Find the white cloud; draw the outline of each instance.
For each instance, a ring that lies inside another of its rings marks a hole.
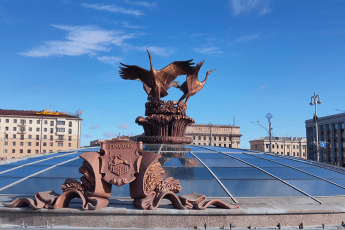
[[[99,128],[99,126],[101,125],[97,124],[89,128],[91,129],[95,129]]]
[[[102,136],[107,137],[114,137],[118,136],[114,133],[111,133],[107,132],[102,134],[104,135]]]
[[[267,85],[263,84],[259,86],[259,88],[264,89],[266,89],[266,86]]]
[[[258,16],[262,16],[267,14],[271,12],[273,8],[271,5],[271,0],[230,0],[230,6],[232,11],[232,15],[237,16],[241,14],[247,13],[247,14],[255,12]]]
[[[224,52],[220,50],[216,47],[212,46],[211,47],[207,47],[195,48],[194,50],[199,53],[206,54],[221,54]]]
[[[81,6],[88,8],[102,11],[106,11],[114,13],[118,13],[134,15],[137,16],[144,15],[144,13],[139,10],[127,9],[114,5],[95,4],[91,4],[83,3]]]
[[[136,5],[143,6],[149,8],[151,8],[156,7],[156,3],[152,3],[140,1],[136,1],[122,0],[128,4],[132,5]]]
[[[19,54],[26,56],[35,57],[64,56],[78,56],[87,54],[91,55],[95,55],[99,51],[110,51],[111,45],[122,46],[126,45],[123,42],[128,39],[136,37],[134,34],[125,34],[121,31],[112,30],[108,30],[102,29],[96,26],[76,26],[56,25],[52,25],[53,27],[69,32],[64,40],[59,40],[47,41],[42,45],[35,47],[28,51]]]
[[[114,64],[120,62],[122,59],[118,57],[112,56],[103,56],[101,57],[97,57],[97,61],[98,60],[102,62],[110,64]]]
[[[242,42],[249,41],[255,39],[259,37],[259,34],[255,34],[253,35],[243,36],[230,42],[230,44],[233,44]]]
[[[88,134],[83,134],[82,136],[85,138],[90,138],[92,137]]]
[[[118,127],[118,128],[123,129],[128,129],[129,127],[129,125],[127,124],[120,124]]]

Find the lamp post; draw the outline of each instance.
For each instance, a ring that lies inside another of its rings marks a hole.
[[[212,124],[210,121],[209,126],[210,130],[209,139],[209,145],[212,146]]]
[[[273,128],[271,127],[271,123],[270,119],[273,117],[271,113],[269,113],[265,116],[268,120],[269,124],[269,135],[270,149],[270,154],[272,151],[272,137],[271,132]]]
[[[317,108],[317,104],[321,104],[320,96],[318,95],[314,92],[314,94],[315,95],[311,96],[311,100],[310,104],[311,106],[314,105],[315,107],[315,111],[313,119],[315,123],[316,139],[316,146],[317,150],[316,151],[316,155],[317,161],[320,161],[319,156],[320,158],[319,149],[320,145],[319,147],[318,129],[318,123]],[[314,159],[315,161],[315,157],[314,155]]]
[[[272,136],[271,132],[273,128],[271,127],[271,123],[270,119],[274,117],[271,115],[273,114],[269,113],[265,116],[268,120],[269,124],[269,129],[268,129],[259,123],[259,121],[257,121],[257,124],[263,128],[268,132],[269,136],[269,151],[271,154],[272,150]],[[252,123],[254,123],[253,121]]]

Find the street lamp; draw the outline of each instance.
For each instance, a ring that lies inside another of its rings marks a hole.
[[[272,150],[272,137],[271,132],[273,128],[271,127],[271,123],[270,119],[274,117],[271,115],[273,114],[269,113],[265,116],[268,120],[269,124],[269,129],[268,129],[259,123],[259,121],[257,121],[257,124],[263,128],[268,132],[269,136],[269,151],[271,154]],[[252,123],[254,123],[253,121]]]
[[[273,128],[271,127],[271,123],[270,119],[273,117],[271,113],[269,113],[265,116],[268,120],[269,124],[269,135],[270,149],[270,154],[272,151],[272,137],[271,132]]]
[[[313,96],[311,96],[311,100],[310,104],[311,106],[314,105],[315,107],[315,111],[313,119],[315,123],[316,139],[317,154],[316,155],[317,161],[320,161],[319,156],[319,146],[318,129],[318,123],[317,108],[317,104],[321,104],[320,96],[318,94],[317,96],[315,92]],[[314,159],[315,161],[315,157],[314,155]]]

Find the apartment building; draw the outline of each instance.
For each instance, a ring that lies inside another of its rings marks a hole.
[[[320,161],[323,162],[345,167],[345,113],[340,113],[338,114],[321,117],[318,118],[318,139],[320,144],[321,141],[324,145],[320,147]],[[316,135],[316,131],[315,122],[313,119],[305,120],[306,127],[307,143],[307,151],[308,159],[317,160]]]
[[[304,137],[272,137],[271,139],[272,149],[272,153],[297,157],[302,158],[307,158],[306,151],[306,138]],[[270,146],[270,144],[269,137],[265,137],[249,141],[250,143],[250,149],[252,150],[264,152],[269,152]]]
[[[202,124],[194,124],[187,127],[185,134],[186,137],[192,138],[194,145],[217,146],[223,147],[240,148],[240,137],[242,136],[240,133],[240,127],[236,126],[228,125],[224,125]]]
[[[32,111],[10,110],[0,110],[0,155],[1,159],[8,159],[35,154],[52,152],[71,149],[75,149],[80,147],[80,143],[81,123],[82,119],[77,115],[73,115],[57,112],[45,111]]]

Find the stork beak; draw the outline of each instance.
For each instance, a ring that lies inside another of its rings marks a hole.
[[[151,56],[148,50],[149,49],[146,49],[150,58],[151,58]]]
[[[213,70],[207,72],[207,74],[208,74],[216,70],[217,69],[213,69]]]

